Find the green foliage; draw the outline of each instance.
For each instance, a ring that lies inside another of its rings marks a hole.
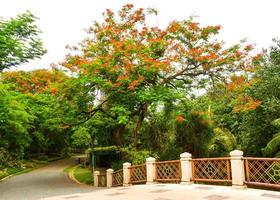
[[[15,18],[10,18],[12,19],[6,21],[0,18],[0,42],[1,40],[0,49],[0,73],[3,69],[7,68],[28,62],[30,60],[41,57],[46,51],[43,47],[42,42],[39,38],[38,35],[40,31],[34,22],[38,19],[34,15],[27,11],[26,13],[19,15]]]
[[[0,179],[1,179],[9,175],[9,173],[5,171],[1,171],[0,169]]]
[[[73,147],[84,149],[89,148],[87,147],[91,146],[92,140],[91,136],[88,131],[87,128],[83,127],[81,127],[74,131],[75,132],[71,135],[72,143],[75,146]]]
[[[279,129],[280,129],[280,117],[279,119],[273,120],[271,124],[275,127]]]
[[[14,160],[10,153],[4,148],[2,146],[0,149],[0,161],[1,159],[0,165],[0,169],[2,169],[7,166],[13,166],[14,164]]]
[[[37,156],[35,155],[45,154],[60,153],[69,144],[67,144],[70,139],[68,137],[69,131],[69,127],[63,127],[63,111],[61,108],[66,104],[59,104],[56,96],[47,89],[52,80],[56,80],[56,77],[51,77],[52,75],[56,76],[56,73],[45,71],[33,71],[26,73],[5,73],[5,78],[1,76],[0,83],[0,139],[0,146],[12,152],[13,159],[22,159]],[[27,81],[30,74],[31,75],[36,77],[35,83],[24,82],[24,84],[18,84],[18,81]],[[31,88],[36,85],[36,90],[28,90],[29,86]],[[43,83],[48,82],[48,85],[42,84],[36,84],[42,81]],[[46,76],[41,74],[46,72]],[[39,74],[42,76],[35,76]]]
[[[271,156],[278,157],[280,152],[280,132],[277,132],[279,133],[274,134],[271,140],[267,143],[266,147],[262,148],[262,152],[264,156],[271,157]],[[280,119],[273,120],[271,124],[279,130],[280,130]]]
[[[194,157],[204,157],[209,155],[208,149],[207,148],[213,136],[213,128],[214,128],[212,119],[211,118],[211,113],[205,112],[200,112],[194,111],[196,112],[190,111],[192,112],[185,112],[185,119],[182,124],[178,123],[177,128],[176,126],[177,137],[176,139],[178,144],[184,149],[182,150],[192,153]]]
[[[5,148],[9,151],[14,153],[18,158],[22,158],[24,154],[25,149],[30,145],[31,139],[28,133],[28,129],[30,128],[30,124],[33,118],[33,116],[28,113],[25,109],[27,105],[25,99],[25,95],[9,90],[9,86],[0,84],[0,132],[0,146]]]
[[[274,45],[271,47],[270,52],[270,60],[273,64],[278,65],[280,65],[280,40],[278,39],[273,39]]]
[[[235,136],[227,130],[225,129],[215,128],[214,131],[213,137],[212,137],[208,148],[211,157],[228,156],[231,151],[237,148],[237,144]]]
[[[279,47],[276,46],[271,48],[271,53],[269,56],[269,62],[265,63],[265,66],[255,71],[245,83],[239,82],[235,84],[227,84],[235,87],[228,89],[218,84],[214,90],[208,92],[206,96],[211,105],[214,114],[213,117],[218,127],[227,128],[235,137],[239,148],[244,151],[247,156],[263,156],[262,148],[266,147],[268,142],[272,139],[274,134],[278,132],[277,127],[278,123],[277,121],[271,122],[276,119],[280,118],[279,109],[280,111],[280,93],[279,64],[275,60],[279,55]],[[238,100],[235,96],[250,97],[260,102],[260,105],[256,107],[252,107],[253,109],[244,110],[241,112],[236,112],[235,108],[236,104],[232,99]]]
[[[115,171],[123,168],[123,163],[124,163],[127,161],[120,159],[118,160],[117,160],[113,162],[112,161],[111,168],[115,170]]]
[[[135,148],[131,147],[126,147],[121,149],[122,155],[124,161],[129,162],[136,165],[138,164],[142,164],[146,162],[146,158],[150,157],[151,156],[157,158],[158,158],[157,154],[147,150],[136,150]]]
[[[273,136],[273,137],[268,143],[266,147],[262,149],[262,152],[264,156],[268,157],[275,156],[279,153],[280,149],[280,133],[278,133]]]
[[[74,177],[81,183],[90,184],[90,186],[93,182],[93,178],[91,170],[89,168],[85,168],[85,167],[81,165],[79,166],[78,167],[74,169]]]
[[[87,150],[88,153],[93,152],[99,153],[106,152],[115,152],[120,150],[120,148],[116,146],[107,146],[103,147],[96,147],[92,149]]]
[[[48,156],[46,155],[40,155],[40,156],[36,158],[40,161],[48,161]]]
[[[180,159],[180,154],[183,153],[183,148],[177,145],[175,144],[177,143],[175,143],[170,142],[165,145],[166,146],[162,149],[163,150],[159,152],[159,156],[160,160],[176,160]]]

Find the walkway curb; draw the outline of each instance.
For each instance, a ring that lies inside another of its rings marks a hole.
[[[87,184],[79,182],[75,177],[74,174],[75,170],[79,167],[79,164],[75,166],[71,168],[71,169],[68,173],[68,177],[74,182],[81,185],[87,185]]]
[[[17,174],[11,174],[7,176],[1,179],[0,178],[0,182],[5,181],[5,180],[10,178],[15,175]]]

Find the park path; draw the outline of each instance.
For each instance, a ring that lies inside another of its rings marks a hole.
[[[67,159],[54,162],[46,166],[35,170],[29,173],[19,175],[11,178],[0,183],[0,200],[37,200],[43,198],[56,196],[61,195],[69,195],[77,193],[83,193],[93,191],[93,187],[88,186],[84,185],[80,185],[73,182],[68,178],[67,174],[63,172],[64,168],[71,165],[75,164],[74,159]]]

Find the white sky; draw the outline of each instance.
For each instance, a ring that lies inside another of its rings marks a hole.
[[[37,68],[48,68],[51,63],[56,63],[63,60],[66,53],[65,47],[67,44],[72,45],[76,44],[82,40],[86,35],[84,29],[89,27],[92,21],[96,20],[100,21],[102,19],[101,14],[107,8],[116,11],[124,4],[131,3],[138,7],[146,8],[149,7],[156,7],[159,11],[158,21],[160,26],[164,26],[174,19],[182,19],[187,18],[191,15],[199,15],[198,21],[204,25],[222,25],[221,38],[228,44],[236,43],[242,39],[247,38],[249,43],[255,43],[258,49],[270,47],[271,43],[271,39],[275,37],[280,37],[280,28],[279,24],[280,16],[280,0],[129,0],[54,0],[0,0],[0,16],[5,18],[12,17],[27,10],[30,11],[40,18],[38,24],[43,33],[41,35],[45,47],[49,52],[40,59],[35,60],[17,68],[23,70],[29,70]]]

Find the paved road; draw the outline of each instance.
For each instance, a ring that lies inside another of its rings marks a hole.
[[[93,192],[93,187],[73,183],[63,171],[64,168],[70,165],[74,164],[74,160],[61,160],[52,163],[49,165],[39,169],[37,169],[29,173],[24,174],[13,177],[0,183],[0,200],[37,200],[42,198],[58,196],[59,195],[69,195],[77,193]]]

